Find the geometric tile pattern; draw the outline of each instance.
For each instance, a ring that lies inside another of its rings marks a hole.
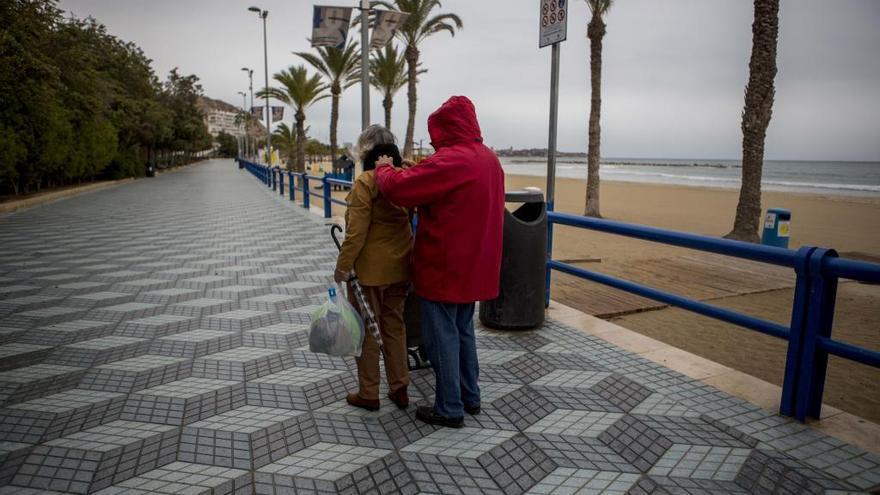
[[[318,442],[317,430],[309,412],[251,406],[244,406],[192,424],[183,428],[178,460],[250,470],[256,469]]]
[[[477,326],[476,337],[481,369],[481,414],[466,417],[464,430],[438,429],[415,420],[413,407],[402,411],[384,397],[388,385],[382,382],[381,410],[371,412],[349,407],[343,398],[357,386],[355,361],[308,351],[308,325],[330,282],[336,253],[323,220],[259,184],[228,161],[216,161],[0,217],[0,495],[40,493],[165,494],[192,493],[486,493],[587,494],[854,493],[880,491],[880,458],[806,426],[764,410],[598,339],[549,320],[538,331],[498,332]],[[432,370],[411,373],[410,398],[414,404],[430,404],[435,390]]]

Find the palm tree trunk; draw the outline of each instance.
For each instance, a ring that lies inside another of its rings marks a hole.
[[[408,45],[405,52],[408,74],[408,85],[407,89],[408,103],[408,120],[403,154],[405,158],[411,159],[413,155],[413,147],[414,131],[417,101],[417,70],[419,54],[419,50],[413,45]]]
[[[743,134],[742,153],[742,181],[733,230],[725,237],[752,242],[759,242],[758,231],[762,209],[761,204],[761,182],[766,131],[770,123],[775,92],[774,81],[777,70],[776,59],[778,32],[778,22],[779,0],[754,0],[753,44],[749,67],[749,79],[745,92],[745,103],[741,126]]]
[[[341,90],[340,84],[333,84],[331,91],[332,97],[330,127],[330,138],[331,162],[336,160],[337,140],[337,130],[339,114],[339,105]]]
[[[385,125],[386,129],[391,130],[391,120],[392,114],[393,100],[392,96],[388,93],[386,93],[383,100],[383,105],[385,116]]]
[[[302,174],[305,170],[305,127],[304,123],[306,117],[302,109],[298,109],[295,115],[297,140],[296,145],[296,171]]]
[[[600,182],[599,170],[600,164],[600,130],[601,93],[602,47],[603,38],[605,34],[605,24],[601,18],[602,12],[598,8],[593,11],[592,18],[588,26],[588,37],[590,41],[591,102],[588,131],[588,167],[586,193],[585,215],[593,217],[601,217],[599,188]]]

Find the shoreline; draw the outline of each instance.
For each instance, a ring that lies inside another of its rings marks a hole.
[[[822,199],[833,201],[843,201],[859,203],[880,205],[880,195],[860,194],[831,193],[781,190],[771,189],[762,189],[762,195],[768,194],[778,194],[802,196],[807,198]],[[675,188],[702,189],[715,191],[739,193],[739,187],[729,187],[705,185],[668,183],[656,182],[620,180],[601,178],[601,184],[609,183],[617,185],[632,185],[656,187]],[[509,173],[505,169],[505,177],[514,177],[522,179],[540,179],[542,183],[546,182],[546,175],[538,175]],[[585,186],[586,177],[582,178],[561,177],[557,176],[556,181],[579,181]],[[540,186],[543,193],[547,185]]]

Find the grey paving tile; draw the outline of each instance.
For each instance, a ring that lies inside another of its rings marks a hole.
[[[97,492],[98,495],[136,495],[159,494],[166,495],[189,494],[226,495],[249,493],[253,490],[252,473],[246,470],[221,468],[216,466],[179,462],[172,462],[156,469],[144,473]]]
[[[243,382],[190,377],[129,394],[121,418],[126,420],[147,422],[181,426],[245,405],[245,391]]]
[[[310,412],[252,406],[244,406],[191,424],[183,428],[178,459],[182,461],[251,470],[259,468],[319,442],[317,430]]]
[[[3,441],[36,444],[116,420],[120,415],[125,398],[124,394],[75,389],[11,405],[0,409],[0,437]]]
[[[283,371],[248,381],[247,386],[247,404],[252,405],[307,410],[316,409],[345,397],[349,390],[356,386],[356,380],[351,371],[321,369],[313,368],[294,367]]]
[[[124,421],[116,421],[53,440],[34,447],[12,480],[13,485],[81,494],[90,493],[149,471],[173,460],[177,448],[178,430],[170,426]]]
[[[86,370],[86,368],[70,366],[47,364],[38,364],[0,372],[0,405],[7,405],[53,394],[67,389],[74,388]]]

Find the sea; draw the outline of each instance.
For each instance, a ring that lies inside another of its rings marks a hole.
[[[762,190],[813,193],[817,194],[880,197],[880,162],[853,162],[764,160],[762,183]],[[742,168],[740,160],[716,159],[661,159],[603,158],[600,167],[600,177],[605,180],[739,189]],[[546,176],[546,157],[501,157],[502,166],[507,174]],[[582,179],[586,178],[586,158],[558,157],[556,177]]]

